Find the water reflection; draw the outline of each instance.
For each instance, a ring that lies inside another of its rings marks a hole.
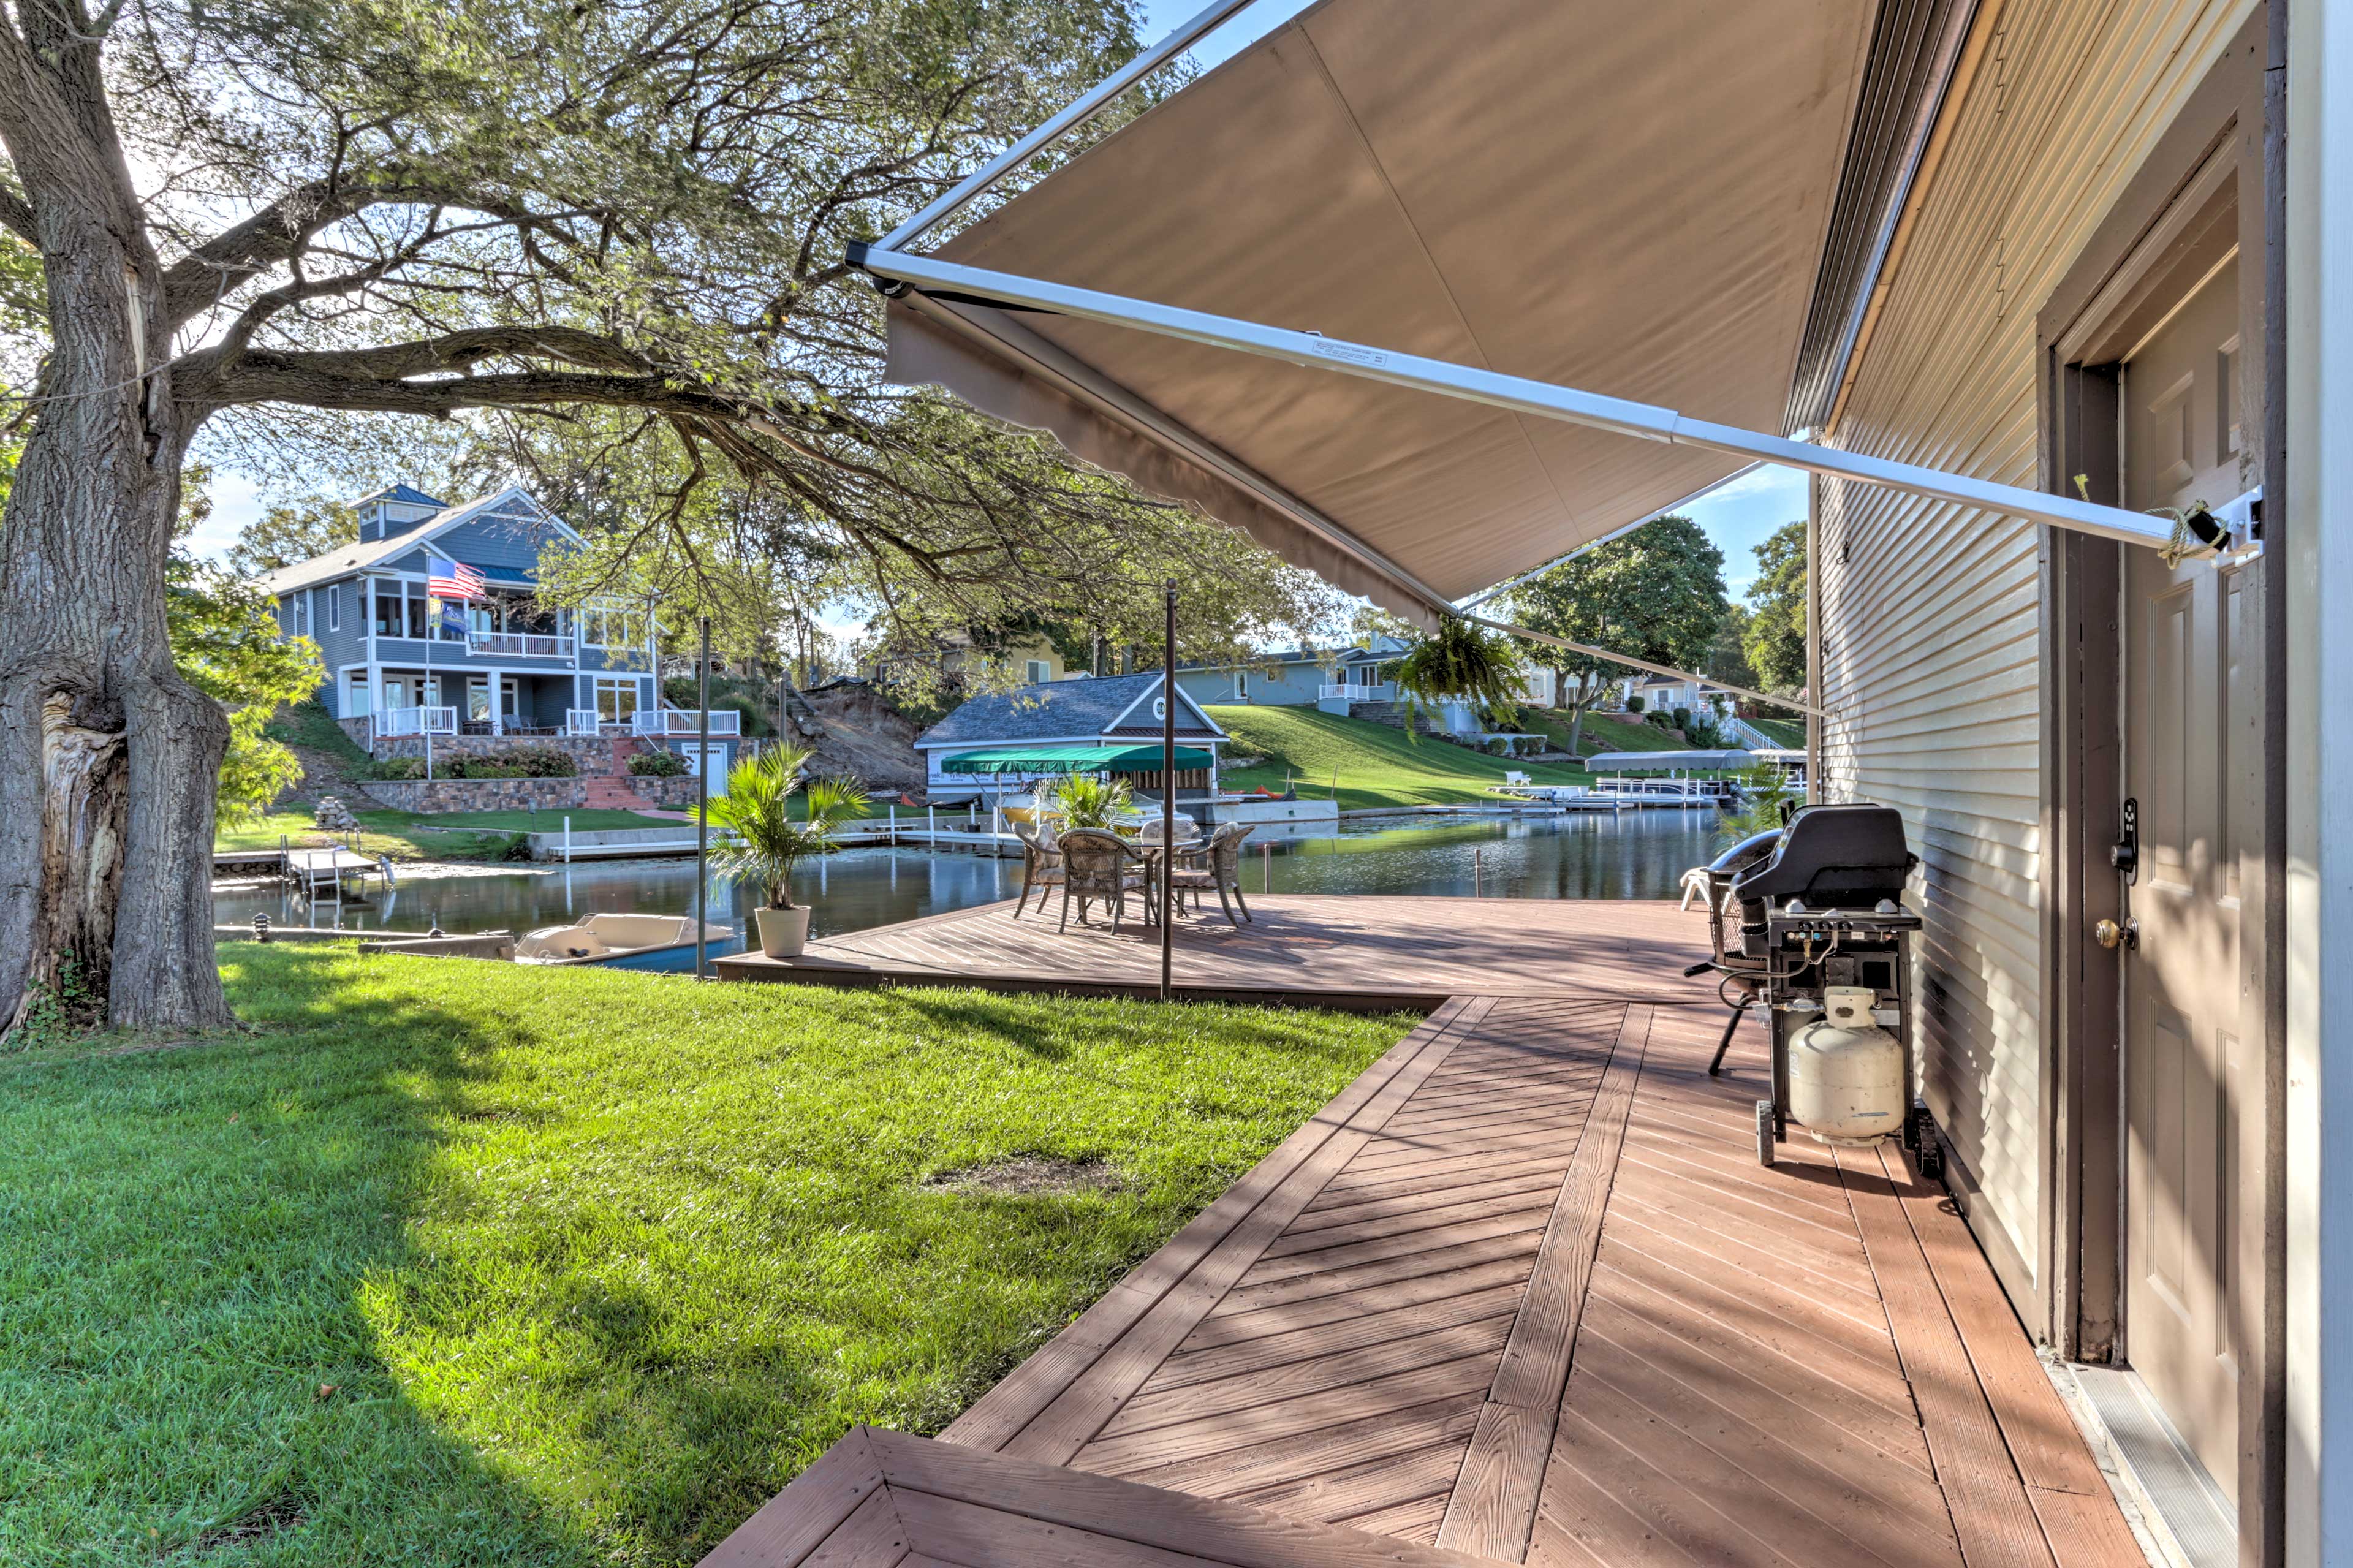
[[[1245,892],[1470,896],[1555,899],[1657,899],[1675,896],[1682,870],[1714,854],[1716,817],[1712,811],[1651,811],[1405,826],[1351,826],[1333,837],[1244,845]],[[488,868],[475,877],[411,878],[396,889],[342,904],[341,924],[378,930],[461,932],[559,925],[597,911],[692,912],[695,872],[689,859]],[[909,849],[858,848],[806,865],[795,881],[796,898],[813,904],[812,935],[837,935],[1009,898],[1020,888],[1020,862]],[[216,920],[242,924],[262,912],[274,923],[333,927],[339,911],[332,900],[305,905],[290,892],[274,889],[216,894]],[[708,919],[736,928],[738,949],[752,897],[715,877],[708,890]]]

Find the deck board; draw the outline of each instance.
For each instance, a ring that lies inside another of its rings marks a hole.
[[[1897,1156],[1789,1141],[1771,1170],[1755,1163],[1753,1106],[1765,1080],[1762,1020],[1746,1022],[1721,1078],[1704,1071],[1722,1018],[1709,988],[1679,973],[1699,929],[1670,906],[1460,900],[1266,899],[1256,931],[1189,920],[1177,935],[1176,974],[1198,994],[1412,1005],[1426,988],[1451,999],[1216,1203],[948,1427],[942,1444],[983,1466],[1116,1487],[1178,1531],[1193,1508],[1387,1539],[1399,1560],[1544,1563],[2098,1568],[2140,1562],[2129,1531],[1961,1218]],[[1005,906],[871,932],[761,977],[923,984],[979,974],[1016,990],[1140,984],[1157,974],[1153,932],[1079,931],[1066,943]],[[1176,1535],[1145,1543],[1108,1504],[1046,1531],[1042,1501],[994,1512],[990,1495],[948,1497],[917,1479],[896,1502],[907,1560],[1176,1563]],[[887,1555],[889,1531],[850,1529],[869,1504],[821,1461],[802,1514],[839,1524],[840,1547]],[[1265,1548],[1269,1568],[1340,1548],[1312,1532]]]

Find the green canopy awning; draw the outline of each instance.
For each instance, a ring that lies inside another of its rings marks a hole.
[[[1156,771],[1162,762],[1162,748],[1156,744],[1116,746],[1000,747],[961,753],[942,761],[942,772],[954,773],[1065,773],[1102,771]],[[1200,769],[1210,766],[1214,756],[1207,750],[1179,745],[1175,753],[1177,770]]]

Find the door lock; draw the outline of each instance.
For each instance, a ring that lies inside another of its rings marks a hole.
[[[2111,866],[2126,878],[2128,884],[2137,884],[2139,855],[2138,832],[2138,806],[2137,797],[2127,797],[2122,802],[2119,837],[2110,848]]]
[[[2095,923],[2093,933],[2095,941],[2105,949],[2114,950],[2121,946],[2128,950],[2137,950],[2139,935],[2137,919],[2128,918],[2121,922],[2112,919],[2103,919]]]

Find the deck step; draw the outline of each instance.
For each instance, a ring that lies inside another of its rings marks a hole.
[[[1038,1563],[1224,1564],[1238,1568],[1338,1568],[1386,1564],[1399,1568],[1492,1568],[1496,1561],[1336,1526],[1304,1522],[1265,1510],[864,1426],[855,1428],[702,1560],[702,1568],[770,1568],[812,1561],[877,1563],[924,1560],[983,1568],[1032,1568]]]

